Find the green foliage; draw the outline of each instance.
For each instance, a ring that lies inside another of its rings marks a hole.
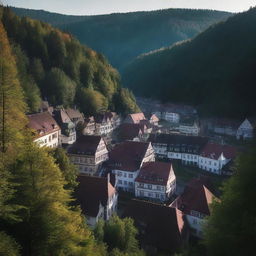
[[[236,166],[236,173],[225,185],[223,189],[223,195],[221,198],[221,202],[213,204],[212,213],[208,221],[208,225],[206,226],[205,243],[208,250],[208,255],[212,255],[216,256],[221,255],[232,255],[237,256],[254,254],[256,238],[255,234],[256,226],[255,218],[256,214],[255,196],[256,194],[256,177],[255,173],[256,159],[256,150],[254,146],[252,150],[245,153],[238,159]]]
[[[107,56],[111,63],[120,70],[128,64],[132,60],[139,55],[171,44],[183,40],[193,37],[213,24],[226,18],[231,15],[230,13],[205,10],[171,9],[162,10],[147,12],[121,13],[108,15],[88,16],[69,16],[45,12],[14,8],[13,10],[20,16],[29,16],[35,19],[39,19],[52,24],[72,33],[83,43],[92,47]]]
[[[37,111],[39,106],[40,98],[40,93],[45,98],[53,105],[62,105],[67,106],[80,105],[83,112],[86,114],[96,113],[109,107],[111,111],[117,108],[114,103],[114,97],[121,88],[119,75],[117,71],[110,66],[104,56],[80,44],[79,41],[70,35],[52,27],[45,23],[25,17],[20,18],[13,13],[10,8],[0,8],[3,12],[2,21],[9,37],[14,43],[14,51],[19,71],[19,79],[24,90],[27,102],[31,112]],[[74,96],[79,94],[79,98]],[[94,104],[95,98],[97,102]]]
[[[140,110],[136,103],[136,102],[135,98],[133,94],[129,89],[125,88],[121,88],[121,89],[117,95],[116,99],[115,97],[116,102],[115,103],[117,108],[120,112],[125,114],[134,113],[140,112]]]
[[[3,256],[16,256],[20,255],[19,253],[19,249],[20,249],[16,242],[10,237],[5,234],[4,232],[0,232],[0,255]]]
[[[256,28],[256,9],[253,8],[247,12],[238,14],[230,18],[226,21],[211,27],[193,39],[137,58],[125,71],[123,77],[123,84],[132,89],[138,95],[157,98],[163,101],[181,102],[198,106],[201,113],[205,115],[235,118],[243,118],[246,116],[255,115],[256,102],[254,96],[256,92],[254,86],[256,79],[254,70],[256,55],[255,45],[256,41],[256,37],[254,32]]]
[[[66,189],[73,189],[76,187],[77,183],[76,178],[77,180],[78,171],[75,165],[72,164],[69,159],[67,155],[65,150],[62,148],[51,149],[50,153],[54,158],[56,163],[60,169],[67,183],[65,186]]]
[[[82,112],[85,112],[90,115],[93,115],[102,111],[103,111],[107,110],[108,106],[108,102],[106,98],[100,93],[97,91],[92,89],[82,88],[81,89],[77,96],[77,100],[80,108]]]
[[[104,242],[107,246],[111,256],[115,256],[122,255],[122,256],[131,255],[137,256],[144,255],[144,252],[139,249],[138,241],[136,238],[138,232],[134,225],[133,219],[127,218],[121,219],[117,216],[112,216],[108,222],[99,221],[96,226],[94,230],[95,238],[96,236],[97,241],[101,243]]]
[[[57,68],[52,68],[50,72],[47,73],[43,82],[44,86],[42,89],[45,95],[47,94],[49,98],[49,101],[53,103],[55,105],[60,105],[69,106],[73,103],[75,95],[76,89],[76,83],[69,78],[63,71]]]

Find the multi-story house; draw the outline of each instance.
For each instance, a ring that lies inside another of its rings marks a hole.
[[[182,134],[189,135],[198,136],[200,131],[200,128],[197,122],[187,123],[184,122],[179,125],[179,132]]]
[[[176,187],[176,178],[171,163],[161,162],[146,162],[142,166],[136,179],[135,180],[135,196],[163,202],[167,201],[175,191]]]
[[[84,135],[92,135],[96,133],[96,126],[95,121],[93,116],[87,118],[85,118],[84,123],[82,130],[81,134],[82,133]]]
[[[77,127],[81,127],[84,122],[84,116],[78,109],[74,108],[69,108],[65,109],[65,111],[66,113],[70,119],[75,125]]]
[[[214,200],[218,200],[211,191],[209,184],[202,179],[193,179],[186,187],[181,195],[171,203],[170,207],[176,208],[181,211],[185,215],[191,231],[192,235],[201,238],[203,234],[203,227],[206,221],[206,217],[210,216],[211,212],[210,206]]]
[[[60,108],[62,109],[55,109],[53,112],[53,116],[54,118],[57,122],[61,129],[61,133],[60,137],[62,145],[63,144],[73,144],[76,140],[76,134],[75,125],[71,120],[64,109]]]
[[[177,135],[169,134],[151,134],[148,141],[151,141],[157,156],[160,158],[166,158],[174,160],[181,160],[183,164],[192,165],[198,165],[198,161],[201,150],[207,143],[208,139],[204,137],[194,136]]]
[[[235,147],[227,145],[223,145],[212,143],[208,143],[202,148],[198,161],[198,165],[201,169],[217,174],[222,174],[222,168],[229,162],[236,157],[237,153],[237,149]]]
[[[174,123],[179,123],[180,119],[180,115],[177,113],[165,111],[163,112],[162,113],[162,119],[163,119],[169,122]]]
[[[93,175],[97,175],[97,172],[100,171],[101,166],[104,161],[108,160],[108,151],[105,143],[101,136],[100,136],[83,135],[78,138],[74,144],[70,145],[67,149],[68,154],[71,160],[71,162],[77,166],[81,174]]]
[[[119,137],[121,141],[128,140],[141,141],[145,141],[147,138],[147,129],[146,125],[140,124],[136,124],[124,123],[120,125],[119,130]]]
[[[116,126],[116,123],[114,121],[112,112],[105,112],[105,113],[97,115],[95,118],[96,128],[96,133],[100,135],[104,135],[108,134],[112,132]]]
[[[91,227],[95,227],[95,226],[100,219],[107,221],[112,215],[116,213],[117,209],[118,199],[118,194],[116,190],[112,185],[109,180],[109,178],[88,176],[84,175],[80,175],[78,178],[78,185],[75,192],[75,196],[77,200],[81,207],[83,213],[86,217],[87,224]]]
[[[254,130],[256,126],[256,121],[252,119],[245,119],[241,125],[238,128],[236,135],[237,139],[252,139],[254,136]]]
[[[138,238],[141,244],[147,253],[147,248],[150,255],[153,251],[155,255],[173,255],[184,246],[188,243],[189,233],[189,229],[187,221],[184,215],[180,210],[160,204],[136,199],[131,199],[124,211],[124,217],[129,217],[134,219],[134,223],[139,232]]]
[[[155,159],[154,151],[151,143],[146,142],[128,141],[123,142],[123,143],[116,145],[109,155],[108,167],[112,170],[112,173],[116,175],[116,184],[117,188],[134,193],[135,191],[135,180],[137,177],[140,169],[144,162],[148,162],[156,160]]]
[[[55,148],[59,146],[61,142],[60,138],[61,130],[59,126],[49,112],[41,112],[43,113],[39,113],[28,115],[27,116],[29,121],[28,124],[28,128],[33,129],[31,130],[35,133],[35,137],[34,142],[35,142],[41,147],[45,146],[48,147]]]

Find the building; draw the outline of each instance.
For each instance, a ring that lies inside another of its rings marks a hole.
[[[218,200],[210,190],[211,188],[210,183],[203,179],[193,179],[186,187],[183,193],[176,199],[171,203],[170,207],[173,207],[181,211],[186,217],[186,219],[190,227],[190,231],[192,235],[201,238],[203,234],[203,227],[206,221],[204,217],[210,216],[211,211],[210,206],[214,200]]]
[[[136,179],[135,180],[135,196],[163,202],[167,201],[175,191],[176,187],[176,178],[171,163],[159,162],[146,162],[142,166]]]
[[[116,114],[116,113],[109,112],[105,112],[101,114],[98,114],[95,118],[96,129],[96,133],[100,135],[105,135],[111,133],[118,125],[120,121],[120,120]]]
[[[126,118],[124,122],[125,123],[129,123],[138,124],[143,120],[147,120],[144,114],[145,113],[140,112],[140,113],[129,114]]]
[[[138,239],[142,247],[148,255],[161,255],[172,255],[188,243],[189,231],[187,220],[181,211],[177,209],[173,208],[160,204],[134,199],[129,202],[127,207],[124,212],[124,217],[129,217],[134,219],[134,223],[139,232]]]
[[[81,127],[84,122],[84,116],[78,109],[74,108],[69,108],[65,109],[65,111],[66,113],[70,119],[75,125],[77,127]]]
[[[116,180],[117,188],[134,193],[135,191],[135,179],[137,178],[139,171],[143,164],[143,163],[148,162],[156,160],[155,159],[154,151],[151,143],[146,142],[128,141],[123,142],[123,143],[116,145],[112,151],[110,152],[109,157],[108,166],[116,176]]]
[[[214,119],[212,123],[212,131],[217,134],[224,135],[232,136],[236,136],[239,125],[239,122],[235,120],[231,119],[222,118],[218,119]]]
[[[34,142],[38,143],[39,146],[42,147],[44,146],[54,148],[58,147],[61,142],[60,138],[61,130],[59,126],[49,112],[40,112],[42,113],[30,114],[32,115],[27,115],[28,119],[28,128],[32,129],[35,134],[35,137]]]
[[[198,136],[200,132],[200,128],[197,122],[190,122],[192,123],[186,122],[182,122],[184,123],[180,123],[179,128],[179,132],[182,134],[187,135]]]
[[[86,118],[85,117],[83,128],[82,127],[82,132],[80,132],[84,135],[94,135],[96,131],[96,124],[93,116],[90,117]]]
[[[121,141],[128,140],[140,141],[144,141],[147,139],[147,135],[146,133],[147,129],[145,125],[140,124],[136,124],[124,123],[120,125],[119,130],[119,137]]]
[[[175,135],[173,134],[151,134],[148,139],[152,144],[157,156],[160,158],[167,158],[173,160],[181,160],[183,164],[194,165],[198,166],[198,161],[201,150],[207,143],[208,139],[204,137],[196,136]]]
[[[71,120],[64,109],[55,109],[53,112],[53,116],[54,118],[57,122],[61,129],[61,133],[60,137],[62,145],[63,144],[73,144],[76,140],[76,134],[75,125]]]
[[[104,161],[108,160],[108,151],[105,143],[101,136],[100,136],[81,135],[74,144],[69,146],[67,149],[67,151],[72,163],[76,165],[78,167],[81,174],[94,175],[96,175],[98,171],[100,171],[101,166]]]
[[[198,165],[201,169],[217,174],[222,174],[222,169],[227,163],[235,158],[237,154],[237,150],[235,147],[227,145],[223,145],[212,143],[208,143],[202,148],[198,161]]]
[[[162,119],[172,123],[179,123],[180,121],[180,115],[177,113],[165,111],[161,113],[163,114],[161,115]]]
[[[104,220],[108,220],[117,210],[118,196],[116,189],[112,186],[108,178],[87,176],[78,176],[78,185],[75,192],[75,196],[77,200],[81,207],[83,213],[86,217],[87,224],[91,227],[94,227],[100,219]]]
[[[256,122],[252,119],[245,119],[242,123],[238,128],[236,136],[237,139],[244,139],[244,140],[248,139],[252,139],[254,136],[254,130],[256,126]]]

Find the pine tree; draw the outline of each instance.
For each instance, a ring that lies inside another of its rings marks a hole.
[[[235,175],[226,183],[223,189],[223,195],[221,198],[221,202],[215,202],[212,213],[209,219],[206,227],[205,242],[207,249],[208,255],[220,256],[233,255],[231,256],[254,255],[255,253],[255,248],[256,238],[255,234],[256,228],[256,207],[255,203],[256,195],[256,177],[255,173],[256,159],[256,150],[255,148],[243,154],[239,159],[237,163]]]
[[[20,185],[17,189],[16,201],[24,207],[19,212],[22,221],[13,227],[14,235],[22,246],[24,255],[66,255],[97,255],[97,249],[92,235],[86,226],[83,218],[79,209],[68,206],[72,200],[70,195],[70,191],[63,189],[66,183],[60,170],[53,159],[49,154],[47,149],[39,148],[27,138],[26,143],[19,160],[14,171]]]

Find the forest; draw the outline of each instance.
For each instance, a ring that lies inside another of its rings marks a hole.
[[[2,23],[0,21],[0,159],[0,256],[44,256],[49,255],[64,256],[125,256],[129,255],[138,256],[143,256],[144,252],[140,249],[136,238],[137,232],[132,219],[127,218],[123,219],[115,216],[106,224],[100,224],[95,231],[88,228],[81,212],[80,206],[75,203],[73,196],[76,185],[77,169],[72,165],[63,149],[40,148],[33,140],[31,133],[26,127],[28,121],[25,114],[28,108],[22,86],[23,80],[20,80],[19,71],[13,51]]]
[[[21,18],[14,14],[10,8],[1,8],[1,20],[8,36],[18,69],[18,75],[25,94],[25,98],[28,105],[28,112],[37,112],[42,99],[47,99],[54,106],[60,105],[67,106],[78,106],[82,112],[87,115],[95,114],[102,111],[109,110],[115,111],[123,114],[138,111],[134,96],[128,89],[122,88],[118,71],[111,66],[103,55],[83,45],[75,38],[71,34],[62,32],[46,23],[26,17]]]
[[[256,80],[255,71],[256,50],[255,46],[256,42],[256,8],[251,8],[249,11],[232,16],[226,21],[212,26],[193,39],[178,43],[170,47],[142,55],[139,57],[126,68],[122,77],[124,85],[133,90],[136,95],[148,97],[154,97],[163,101],[169,101],[190,104],[197,106],[202,116],[211,116],[235,118],[242,119],[255,114],[256,103],[255,98],[256,89],[255,84]]]
[[[73,34],[79,39],[81,43],[85,44],[102,53],[108,58],[111,64],[121,72],[126,65],[140,54],[163,47],[168,46],[178,41],[187,39],[193,37],[215,23],[224,20],[231,15],[231,13],[207,10],[169,9],[155,11],[124,13],[118,13],[107,15],[83,16],[74,16],[17,8],[13,8],[14,12],[21,16],[29,16],[49,23]]]

